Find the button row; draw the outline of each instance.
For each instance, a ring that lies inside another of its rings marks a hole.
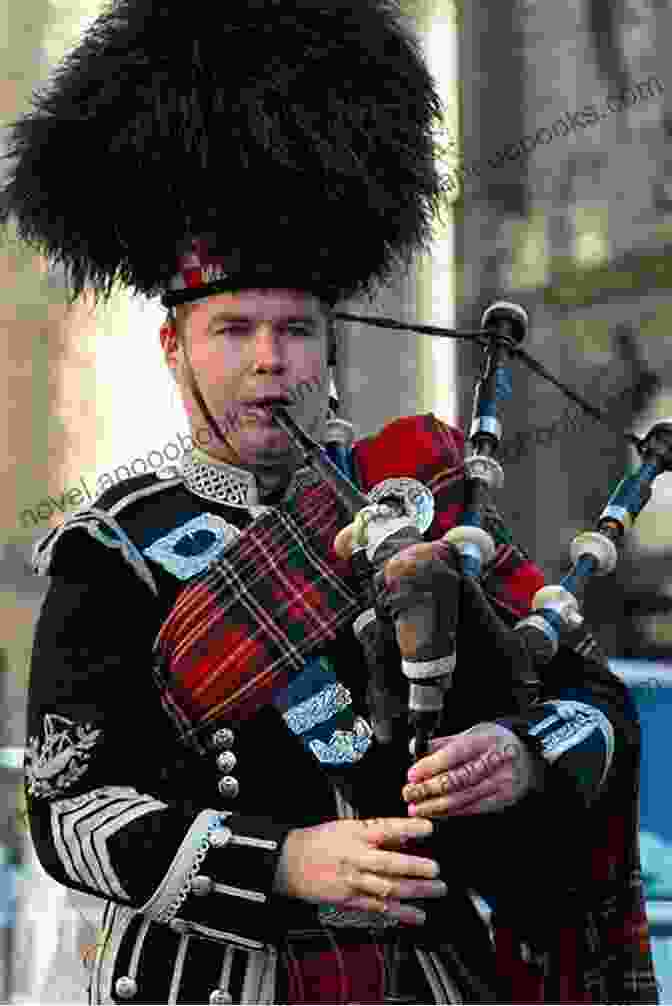
[[[229,800],[235,799],[239,795],[240,787],[238,780],[230,774],[237,764],[237,758],[231,749],[235,739],[234,731],[226,726],[215,731],[211,738],[211,744],[214,749],[220,752],[217,756],[216,763],[218,770],[224,774],[218,784],[218,791],[223,798]]]

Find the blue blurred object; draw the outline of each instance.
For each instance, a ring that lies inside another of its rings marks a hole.
[[[665,899],[672,900],[672,844],[666,842],[656,834],[640,829],[640,846],[642,873],[647,899]]]
[[[0,768],[16,772],[22,771],[24,759],[24,749],[17,747],[2,747],[0,750]]]
[[[0,843],[0,928],[14,928],[16,920],[16,905],[18,872],[17,865],[19,853],[17,848],[12,848]],[[24,749],[16,747],[1,747],[0,752],[0,770],[5,778],[19,778],[23,767]]]
[[[12,851],[5,846],[0,845],[0,928],[14,927],[16,920],[17,871]]]
[[[672,796],[670,782],[672,707],[672,665],[655,661],[627,660],[610,660],[611,669],[628,685],[639,712],[642,740],[640,814],[640,839],[641,861],[655,970],[660,987],[660,1002],[672,1004]]]
[[[672,725],[672,664],[639,660],[610,660],[610,667],[629,687],[630,692],[636,703],[641,723],[642,748],[641,769],[640,830],[642,837],[643,854],[647,861],[643,866],[647,879],[647,898],[672,898],[672,802],[669,783],[670,749],[670,729]]]

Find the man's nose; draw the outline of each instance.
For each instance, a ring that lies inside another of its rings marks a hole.
[[[281,334],[274,330],[271,325],[259,325],[255,331],[253,342],[253,360],[255,371],[260,372],[269,372],[278,373],[283,371],[285,367],[285,345]]]

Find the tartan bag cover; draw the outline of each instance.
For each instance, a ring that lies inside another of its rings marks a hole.
[[[504,917],[493,916],[493,930],[497,960],[497,972],[504,984],[504,1002],[534,1004],[550,1003],[595,1004],[655,1004],[660,1002],[651,953],[649,927],[645,909],[640,863],[638,831],[639,769],[635,767],[621,782],[617,792],[606,797],[604,805],[593,808],[590,822],[584,825],[590,845],[586,851],[586,875],[589,879],[571,915],[564,911],[540,948],[542,956],[535,961],[524,955],[520,931]],[[543,902],[543,885],[538,896],[549,912],[553,912],[553,902]]]

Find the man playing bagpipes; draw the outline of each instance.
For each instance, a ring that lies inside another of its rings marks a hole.
[[[498,548],[479,581],[467,578],[441,536],[459,522],[464,496],[463,435],[429,415],[396,419],[378,434],[350,443],[329,411],[329,367],[339,349],[331,315],[336,304],[370,289],[426,242],[440,191],[431,142],[439,102],[413,37],[392,4],[376,0],[259,0],[222,7],[118,0],[95,22],[13,133],[13,169],[3,189],[3,217],[15,216],[22,237],[65,266],[75,297],[88,287],[105,297],[117,283],[148,296],[161,294],[168,311],[160,342],[188,414],[194,444],[179,466],[117,484],[46,537],[36,550],[36,570],[53,577],[36,630],[29,696],[26,784],[32,836],[40,861],[52,878],[106,902],[89,1001],[150,1003],[657,1002],[642,901],[637,842],[638,726],[634,707],[587,632],[577,629],[544,670],[534,702],[521,700],[530,660],[511,626],[526,613],[543,578],[490,510],[487,526]],[[353,519],[334,490],[300,455],[273,413],[279,406],[327,449],[364,494],[389,481],[417,487],[431,512],[421,540],[432,554],[424,565],[391,560],[376,572],[374,596],[333,541]],[[409,692],[393,627],[421,597],[439,638],[458,652],[441,722],[427,754],[410,766],[404,705]],[[379,674],[372,677],[356,632],[378,619]]]

